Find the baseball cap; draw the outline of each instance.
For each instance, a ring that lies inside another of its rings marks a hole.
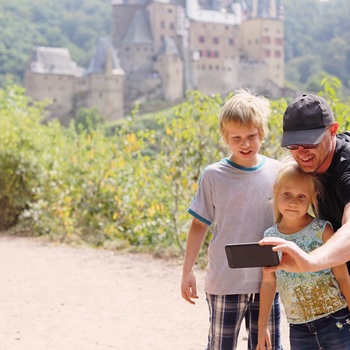
[[[288,106],[283,117],[283,130],[281,146],[284,147],[293,144],[317,144],[321,142],[327,126],[333,124],[335,120],[331,109],[327,101],[323,98],[319,96],[311,94],[304,94],[294,99]]]

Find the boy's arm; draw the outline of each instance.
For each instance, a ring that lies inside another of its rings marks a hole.
[[[331,268],[339,286],[341,291],[343,295],[344,296],[349,308],[350,308],[350,277],[347,266],[346,264],[342,264]],[[333,236],[334,232],[331,227],[327,225],[323,234],[322,238],[324,243]]]
[[[276,277],[274,272],[265,272],[264,270],[262,282],[260,288],[260,304],[259,308],[258,331],[258,343],[257,350],[272,349],[270,334],[268,330],[268,321],[270,314],[273,302],[276,292]]]
[[[181,285],[181,293],[183,298],[191,304],[196,304],[192,299],[198,298],[197,293],[196,285],[196,281],[193,270],[194,265],[198,255],[206,234],[208,226],[199,220],[195,218],[193,218],[191,226],[189,232],[187,240],[185,256],[183,267],[183,271]]]

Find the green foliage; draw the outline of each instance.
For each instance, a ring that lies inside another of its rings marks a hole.
[[[43,105],[34,102],[24,95],[24,90],[14,85],[0,91],[0,136],[2,141],[0,145],[0,228],[4,229],[17,223],[32,230],[35,234],[52,236],[65,241],[83,241],[96,246],[116,247],[135,247],[139,249],[173,249],[179,252],[183,251],[191,218],[187,209],[195,193],[201,173],[208,164],[218,161],[229,154],[220,145],[218,126],[218,113],[223,101],[220,96],[206,96],[196,91],[188,92],[186,101],[175,108],[156,117],[158,128],[134,128],[138,117],[136,109],[131,117],[112,132],[107,135],[105,123],[91,123],[89,110],[81,110],[82,121],[77,126],[73,123],[66,129],[55,120],[48,125],[42,124]],[[280,146],[282,115],[290,99],[271,101],[270,134],[265,141],[262,150],[265,154],[278,159],[286,155]],[[341,85],[338,79],[327,79],[322,82],[323,88],[322,94],[329,100],[342,129],[349,129],[349,103],[340,101],[338,94]]]
[[[95,130],[99,127],[101,128],[105,122],[105,117],[94,108],[93,109],[81,108],[77,111],[77,115],[74,119],[74,124],[77,131],[80,132],[83,130],[89,131],[90,130]]]
[[[347,0],[333,0],[329,1],[309,0],[282,0],[285,12],[284,24],[285,30],[285,56],[286,78],[294,83],[299,82],[299,87],[305,89],[305,83],[309,80],[311,76],[322,70],[329,74],[337,77],[341,80],[344,87],[349,89],[350,77],[350,23],[348,19],[350,11],[350,2]]]
[[[0,25],[1,29],[0,50],[0,78],[10,74],[17,83],[22,81],[24,71],[29,60],[31,51],[33,46],[65,47],[69,49],[74,60],[83,66],[87,66],[88,62],[92,56],[98,38],[103,36],[112,37],[111,4],[110,0],[62,0],[58,1],[36,0],[14,0],[8,1],[0,0]]]

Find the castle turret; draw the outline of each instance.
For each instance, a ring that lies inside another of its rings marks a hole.
[[[107,120],[115,120],[123,117],[124,103],[124,71],[121,69],[119,60],[113,47],[109,39],[105,38],[101,38],[97,43],[95,53],[86,72],[87,85],[88,84],[87,94],[84,105],[89,108],[96,108],[104,115]]]

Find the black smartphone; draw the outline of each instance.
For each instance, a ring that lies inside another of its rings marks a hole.
[[[278,253],[272,250],[272,246],[268,245],[264,246],[259,245],[256,241],[252,243],[248,243],[230,244],[225,246],[225,249],[229,267],[232,268],[264,267],[277,266],[280,262]]]

